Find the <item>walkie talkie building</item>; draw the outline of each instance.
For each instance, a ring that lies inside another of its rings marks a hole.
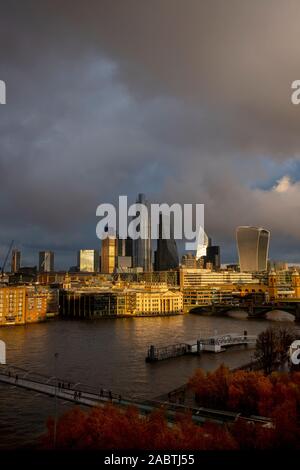
[[[236,233],[237,245],[239,257],[240,270],[243,272],[252,272],[267,271],[267,266],[268,252],[269,248],[270,232],[264,228],[247,226],[241,226],[237,228]]]

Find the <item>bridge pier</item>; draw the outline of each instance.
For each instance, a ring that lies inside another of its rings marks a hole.
[[[156,361],[155,353],[155,349],[154,345],[151,345],[149,349],[148,358],[149,362],[153,362]]]

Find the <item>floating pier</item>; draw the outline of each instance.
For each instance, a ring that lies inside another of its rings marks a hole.
[[[155,362],[189,354],[195,354],[199,355],[203,352],[211,352],[218,353],[226,350],[226,348],[237,345],[255,346],[257,335],[248,335],[246,330],[243,334],[232,333],[216,335],[201,338],[184,343],[179,343],[161,347],[150,346],[146,358],[146,362]]]

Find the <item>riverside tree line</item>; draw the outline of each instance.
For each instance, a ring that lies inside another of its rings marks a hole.
[[[283,369],[288,359],[288,348],[295,338],[292,332],[284,328],[269,328],[258,336],[255,355],[256,363],[262,370],[241,370],[231,371],[223,365],[213,372],[205,372],[200,369],[196,370],[187,385],[199,406],[237,412],[245,416],[257,415],[271,418],[269,423],[255,423],[246,419],[237,419],[234,423],[218,424],[207,422],[200,426],[193,423],[190,414],[178,414],[175,423],[170,427],[163,410],[156,410],[146,417],[140,416],[137,409],[130,407],[124,410],[110,404],[103,408],[98,407],[86,412],[79,408],[74,408],[59,418],[56,430],[56,446],[60,449],[134,449],[159,450],[169,449],[186,450],[211,450],[300,448],[300,371]],[[53,448],[54,422],[53,418],[48,418],[47,431],[40,441],[40,447]]]

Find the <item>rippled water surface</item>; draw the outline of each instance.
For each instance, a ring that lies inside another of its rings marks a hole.
[[[186,381],[198,366],[206,370],[214,370],[222,361],[231,367],[236,367],[249,360],[253,350],[231,350],[218,354],[203,353],[201,357],[187,356],[151,364],[144,362],[149,344],[166,345],[195,339],[205,333],[228,333],[233,332],[242,333],[245,329],[250,334],[257,334],[272,323],[265,320],[250,320],[208,316],[187,315],[175,317],[118,319],[91,321],[76,321],[56,320],[40,324],[0,329],[0,338],[7,343],[7,362],[23,368],[50,375],[54,375],[54,353],[58,351],[58,376],[68,380],[110,389],[128,396],[154,397],[180,386]],[[45,423],[48,416],[53,415],[54,407],[53,399],[5,385],[0,385],[0,447],[14,447],[24,445],[30,445],[45,428]],[[59,412],[70,406],[59,403]]]

